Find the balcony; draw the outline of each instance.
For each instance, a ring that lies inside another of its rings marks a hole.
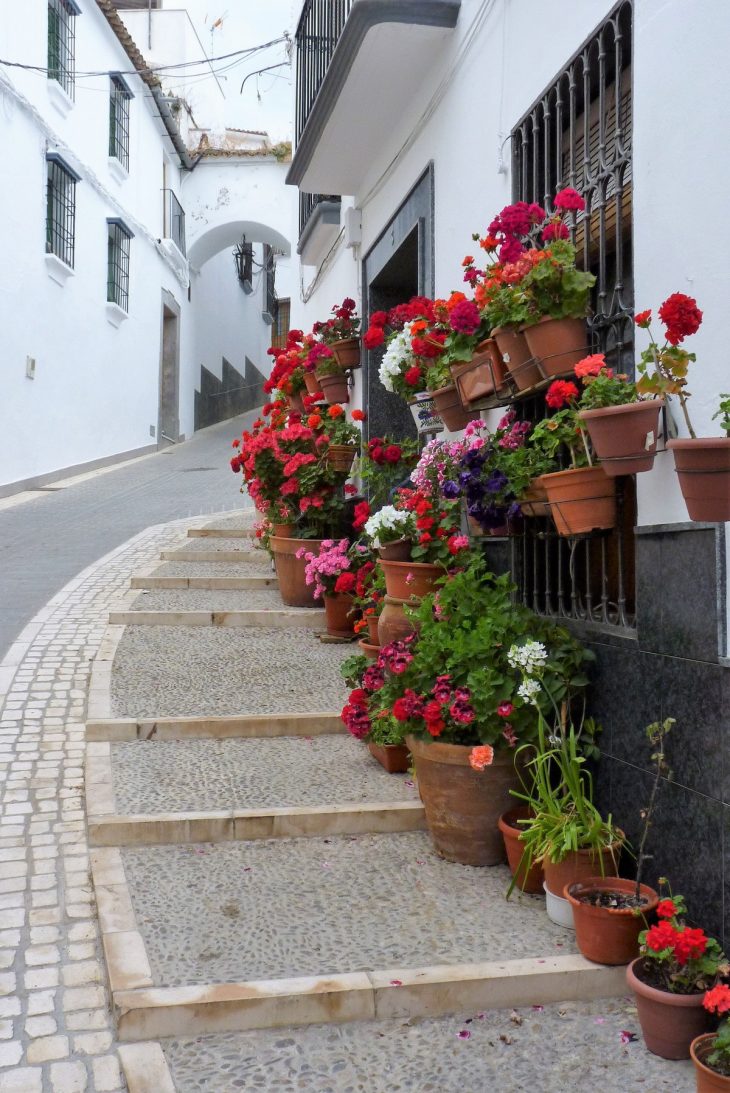
[[[355,194],[395,117],[399,117],[433,67],[457,21],[462,0],[305,0],[296,33],[297,57],[296,149],[286,181],[308,193]]]
[[[311,194],[300,192],[299,239],[297,250],[303,265],[318,265],[324,258],[335,241],[340,230],[341,198],[336,195]]]

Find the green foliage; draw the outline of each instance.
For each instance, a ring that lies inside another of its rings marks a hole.
[[[585,317],[588,310],[589,296],[596,279],[593,274],[577,269],[575,265],[575,247],[567,240],[558,240],[550,244],[551,257],[534,265],[524,278],[521,284],[526,300],[528,316],[527,321],[533,323],[544,317],[555,319]]]
[[[507,284],[498,289],[493,295],[486,309],[486,318],[491,330],[511,326],[519,326],[529,321],[529,312],[527,298],[521,284]]]
[[[367,740],[377,745],[394,745],[401,744],[404,738],[403,727],[396,719],[391,716],[378,716],[373,722],[373,726],[371,731],[368,735]]]
[[[530,447],[537,452],[543,461],[549,465],[549,470],[554,471],[559,469],[559,456],[561,449],[567,449],[570,455],[573,468],[589,466],[589,460],[582,431],[577,416],[577,411],[573,406],[569,406],[544,419],[536,424],[528,441]]]
[[[635,383],[624,374],[614,375],[609,375],[609,370],[605,369],[586,383],[580,402],[580,410],[591,410],[636,403],[638,399],[638,394]]]
[[[718,411],[714,414],[712,420],[720,419],[720,426],[727,435],[730,436],[730,394],[725,393],[721,393]]]
[[[364,673],[370,663],[369,659],[365,656],[361,654],[354,654],[344,660],[340,666],[340,672],[347,686],[351,688],[360,687]]]
[[[317,361],[315,372],[316,378],[343,374],[345,371],[338,363],[334,356],[330,357],[322,356]]]

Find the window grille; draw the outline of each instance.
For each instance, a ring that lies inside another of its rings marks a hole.
[[[76,202],[75,189],[80,177],[57,155],[50,153],[47,157],[46,220],[46,252],[55,255],[70,267],[74,268],[75,250],[75,224]]]
[[[133,234],[121,220],[114,218],[107,220],[108,233],[107,252],[107,301],[116,304],[124,310],[128,312],[129,297],[130,246]]]
[[[298,142],[305,127],[313,105],[323,81],[354,0],[305,0],[295,35],[297,48],[296,101],[295,135]]]
[[[276,313],[275,322],[272,328],[271,348],[285,348],[290,327],[290,299],[278,299],[276,307]]]
[[[572,230],[579,265],[597,275],[588,325],[593,351],[604,352],[610,365],[633,373],[632,166],[632,93],[631,88],[632,6],[630,0],[622,0],[512,131],[514,200],[535,201],[551,212],[551,200],[557,190],[570,185],[580,192],[586,201],[585,213],[578,214]],[[510,542],[512,570],[521,601],[541,615],[585,621],[607,626],[630,627],[634,625],[634,527],[636,520],[635,488],[633,478],[617,479],[617,525],[615,530],[574,539],[561,539],[548,519],[525,519],[523,533]],[[532,419],[545,415],[543,396],[524,401],[520,407],[521,416]]]
[[[172,240],[176,245],[183,256],[186,255],[185,213],[174,192],[170,189],[164,189],[163,193],[164,197],[164,225],[165,237]]]
[[[273,325],[276,321],[277,309],[277,301],[275,289],[275,256],[274,249],[269,245],[265,243],[263,260],[264,274],[264,305],[262,316],[265,322]]]
[[[124,80],[119,75],[112,75],[111,80],[109,108],[109,156],[117,159],[128,171],[129,165],[129,150],[130,102],[132,95]]]
[[[47,75],[49,79],[57,81],[73,100],[75,91],[75,18],[81,11],[73,0],[48,0],[47,53]]]

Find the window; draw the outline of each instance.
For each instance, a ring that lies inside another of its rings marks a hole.
[[[48,0],[48,49],[47,72],[48,79],[57,81],[68,95],[73,99],[75,86],[75,34],[74,21],[80,10],[74,0]]]
[[[109,156],[115,158],[128,170],[129,164],[129,104],[133,96],[124,80],[117,73],[111,76],[109,112]]]
[[[275,321],[277,304],[275,288],[275,253],[273,247],[265,243],[263,258],[264,282],[264,295],[262,317],[267,324],[273,325]]]
[[[122,220],[115,218],[107,219],[108,234],[107,291],[107,301],[115,304],[128,312],[129,292],[130,244],[133,234],[127,227]]]
[[[80,177],[56,154],[47,154],[46,244],[46,253],[55,255],[69,267],[74,268],[75,235],[76,185]]]
[[[177,198],[171,189],[164,189],[164,226],[165,238],[172,240],[182,255],[186,255],[185,213]]]
[[[271,348],[285,348],[290,326],[290,299],[277,299],[275,322],[272,328]]]
[[[577,217],[574,234],[579,266],[596,274],[589,326],[593,352],[604,352],[609,363],[626,371],[633,371],[632,174],[632,110],[631,87],[632,13],[631,0],[622,0],[512,131],[514,200],[536,201],[549,210],[552,196],[562,187],[571,186],[583,194],[587,209]],[[597,623],[604,627],[632,627],[634,619],[634,559],[635,489],[633,477],[617,479],[618,526],[612,531],[574,539],[560,539],[549,519],[526,519],[524,533],[510,541],[511,567],[522,602],[541,615]],[[522,416],[533,419],[544,414],[544,399],[540,396],[521,403]]]

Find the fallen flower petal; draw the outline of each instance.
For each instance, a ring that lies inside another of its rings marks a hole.
[[[625,1044],[635,1042],[638,1040],[638,1036],[632,1032],[627,1030],[622,1030],[620,1036],[621,1042]]]
[[[471,1038],[471,1032],[465,1029],[461,1029],[457,1034],[457,1038],[464,1040]]]

